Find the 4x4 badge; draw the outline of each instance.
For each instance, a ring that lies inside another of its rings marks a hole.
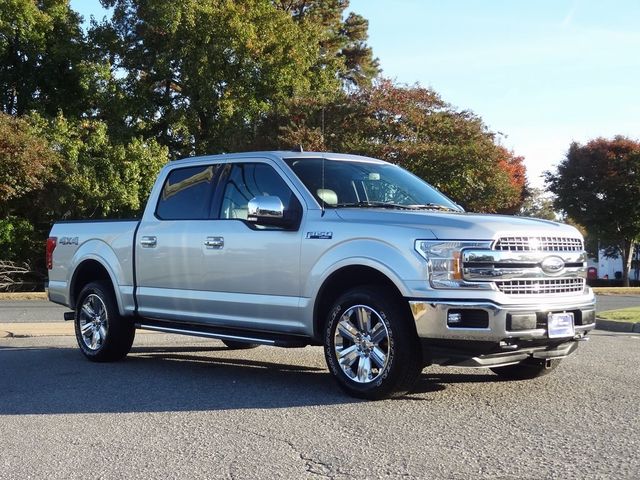
[[[61,237],[58,243],[61,245],[78,245],[79,241],[77,236],[75,237]]]

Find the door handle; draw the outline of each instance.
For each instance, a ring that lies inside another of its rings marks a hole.
[[[157,238],[154,236],[143,236],[140,241],[141,246],[144,248],[152,248],[156,247],[157,243]]]
[[[222,249],[224,246],[224,238],[222,237],[207,237],[204,243],[207,249]]]

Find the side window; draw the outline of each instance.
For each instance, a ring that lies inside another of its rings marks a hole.
[[[156,216],[161,219],[166,220],[207,219],[214,186],[214,180],[217,166],[206,166],[190,167],[173,170],[168,176],[163,187],[156,209]]]
[[[247,219],[247,209],[248,203],[252,198],[262,195],[278,196],[282,202],[286,210],[290,209],[297,200],[285,182],[275,170],[270,165],[259,163],[234,164],[225,187],[219,219]]]

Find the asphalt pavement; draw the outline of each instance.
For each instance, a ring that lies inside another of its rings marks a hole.
[[[527,382],[503,382],[486,369],[477,370],[427,367],[414,393],[404,399],[362,403],[339,392],[325,367],[320,347],[288,350],[264,347],[248,351],[230,351],[215,341],[159,334],[139,335],[127,361],[110,364],[91,364],[80,355],[72,335],[72,323],[61,320],[66,308],[42,300],[0,301],[0,323],[16,331],[25,329],[26,337],[0,338],[0,479],[27,478],[355,478],[502,478],[640,478],[640,416],[638,410],[640,335],[620,335],[598,331],[552,375]],[[640,296],[598,296],[598,311],[640,305]],[[43,337],[28,337],[33,329]]]
[[[488,370],[427,367],[414,393],[404,398],[377,402],[358,401],[339,392],[325,367],[321,348],[285,349],[266,347],[241,351],[226,350],[218,341],[167,335],[139,335],[127,361],[101,365],[84,360],[71,336],[0,339],[0,475],[1,479],[54,478],[145,479],[149,478],[302,479],[325,478],[535,479],[640,478],[640,416],[637,409],[640,386],[640,335],[597,332],[550,375],[529,382],[502,382]]]

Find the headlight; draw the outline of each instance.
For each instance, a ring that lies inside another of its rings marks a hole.
[[[433,288],[444,289],[458,288],[491,289],[491,284],[487,282],[481,283],[477,283],[467,282],[463,280],[462,270],[461,251],[464,248],[489,248],[491,243],[487,241],[458,241],[436,240],[415,240],[415,248],[418,253],[428,261],[429,280]]]

